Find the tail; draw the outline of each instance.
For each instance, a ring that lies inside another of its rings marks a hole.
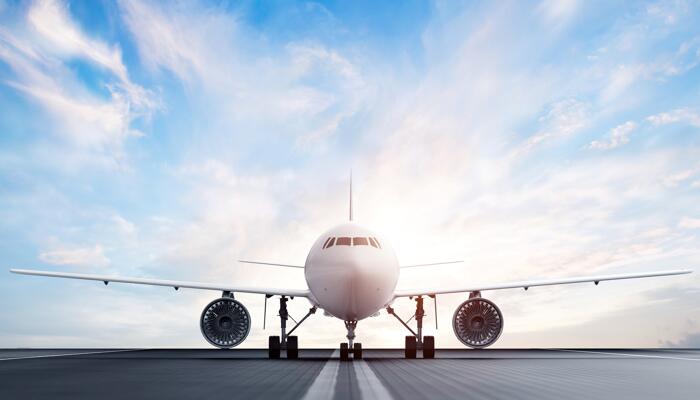
[[[349,192],[349,220],[353,222],[353,205],[352,186],[352,169],[350,172]]]

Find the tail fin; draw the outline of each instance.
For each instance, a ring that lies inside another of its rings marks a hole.
[[[352,169],[350,172],[349,192],[349,220],[353,222],[353,205],[352,186]]]

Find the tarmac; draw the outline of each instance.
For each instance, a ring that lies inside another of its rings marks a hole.
[[[364,360],[340,362],[337,351],[329,349],[300,350],[299,360],[268,360],[266,350],[168,349],[0,349],[0,399],[68,399],[85,398],[120,399],[334,399],[700,399],[700,349],[495,349],[475,350],[437,349],[435,359],[403,359],[403,350],[364,349]]]

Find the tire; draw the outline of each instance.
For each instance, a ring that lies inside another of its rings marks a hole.
[[[353,350],[353,359],[357,360],[361,360],[363,358],[362,351],[362,344],[360,343],[354,343]]]
[[[341,343],[340,346],[340,360],[343,361],[348,361],[349,359],[349,353],[348,344],[346,343]]]
[[[269,357],[271,359],[279,359],[280,357],[280,337],[278,336],[269,336],[269,347],[268,345]]]
[[[416,359],[417,344],[415,336],[406,336],[405,339],[405,358],[408,359]]]
[[[425,336],[423,339],[423,358],[426,359],[433,359],[435,355],[435,340],[434,336]]]
[[[287,339],[287,358],[290,359],[297,359],[298,357],[298,337],[296,336],[288,336]]]

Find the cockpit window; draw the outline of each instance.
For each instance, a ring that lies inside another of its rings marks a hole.
[[[351,246],[351,238],[349,237],[338,237],[336,240],[336,245],[342,245]]]
[[[330,247],[334,245],[335,239],[334,237],[329,237],[324,244],[323,249]]]
[[[354,237],[353,240],[353,246],[364,245],[368,245],[368,239],[365,237]]]
[[[373,247],[381,249],[381,246],[376,238],[372,237],[328,237],[324,243],[322,248],[325,249],[329,248],[335,245],[338,246],[342,245],[347,246],[366,246],[370,245]]]

